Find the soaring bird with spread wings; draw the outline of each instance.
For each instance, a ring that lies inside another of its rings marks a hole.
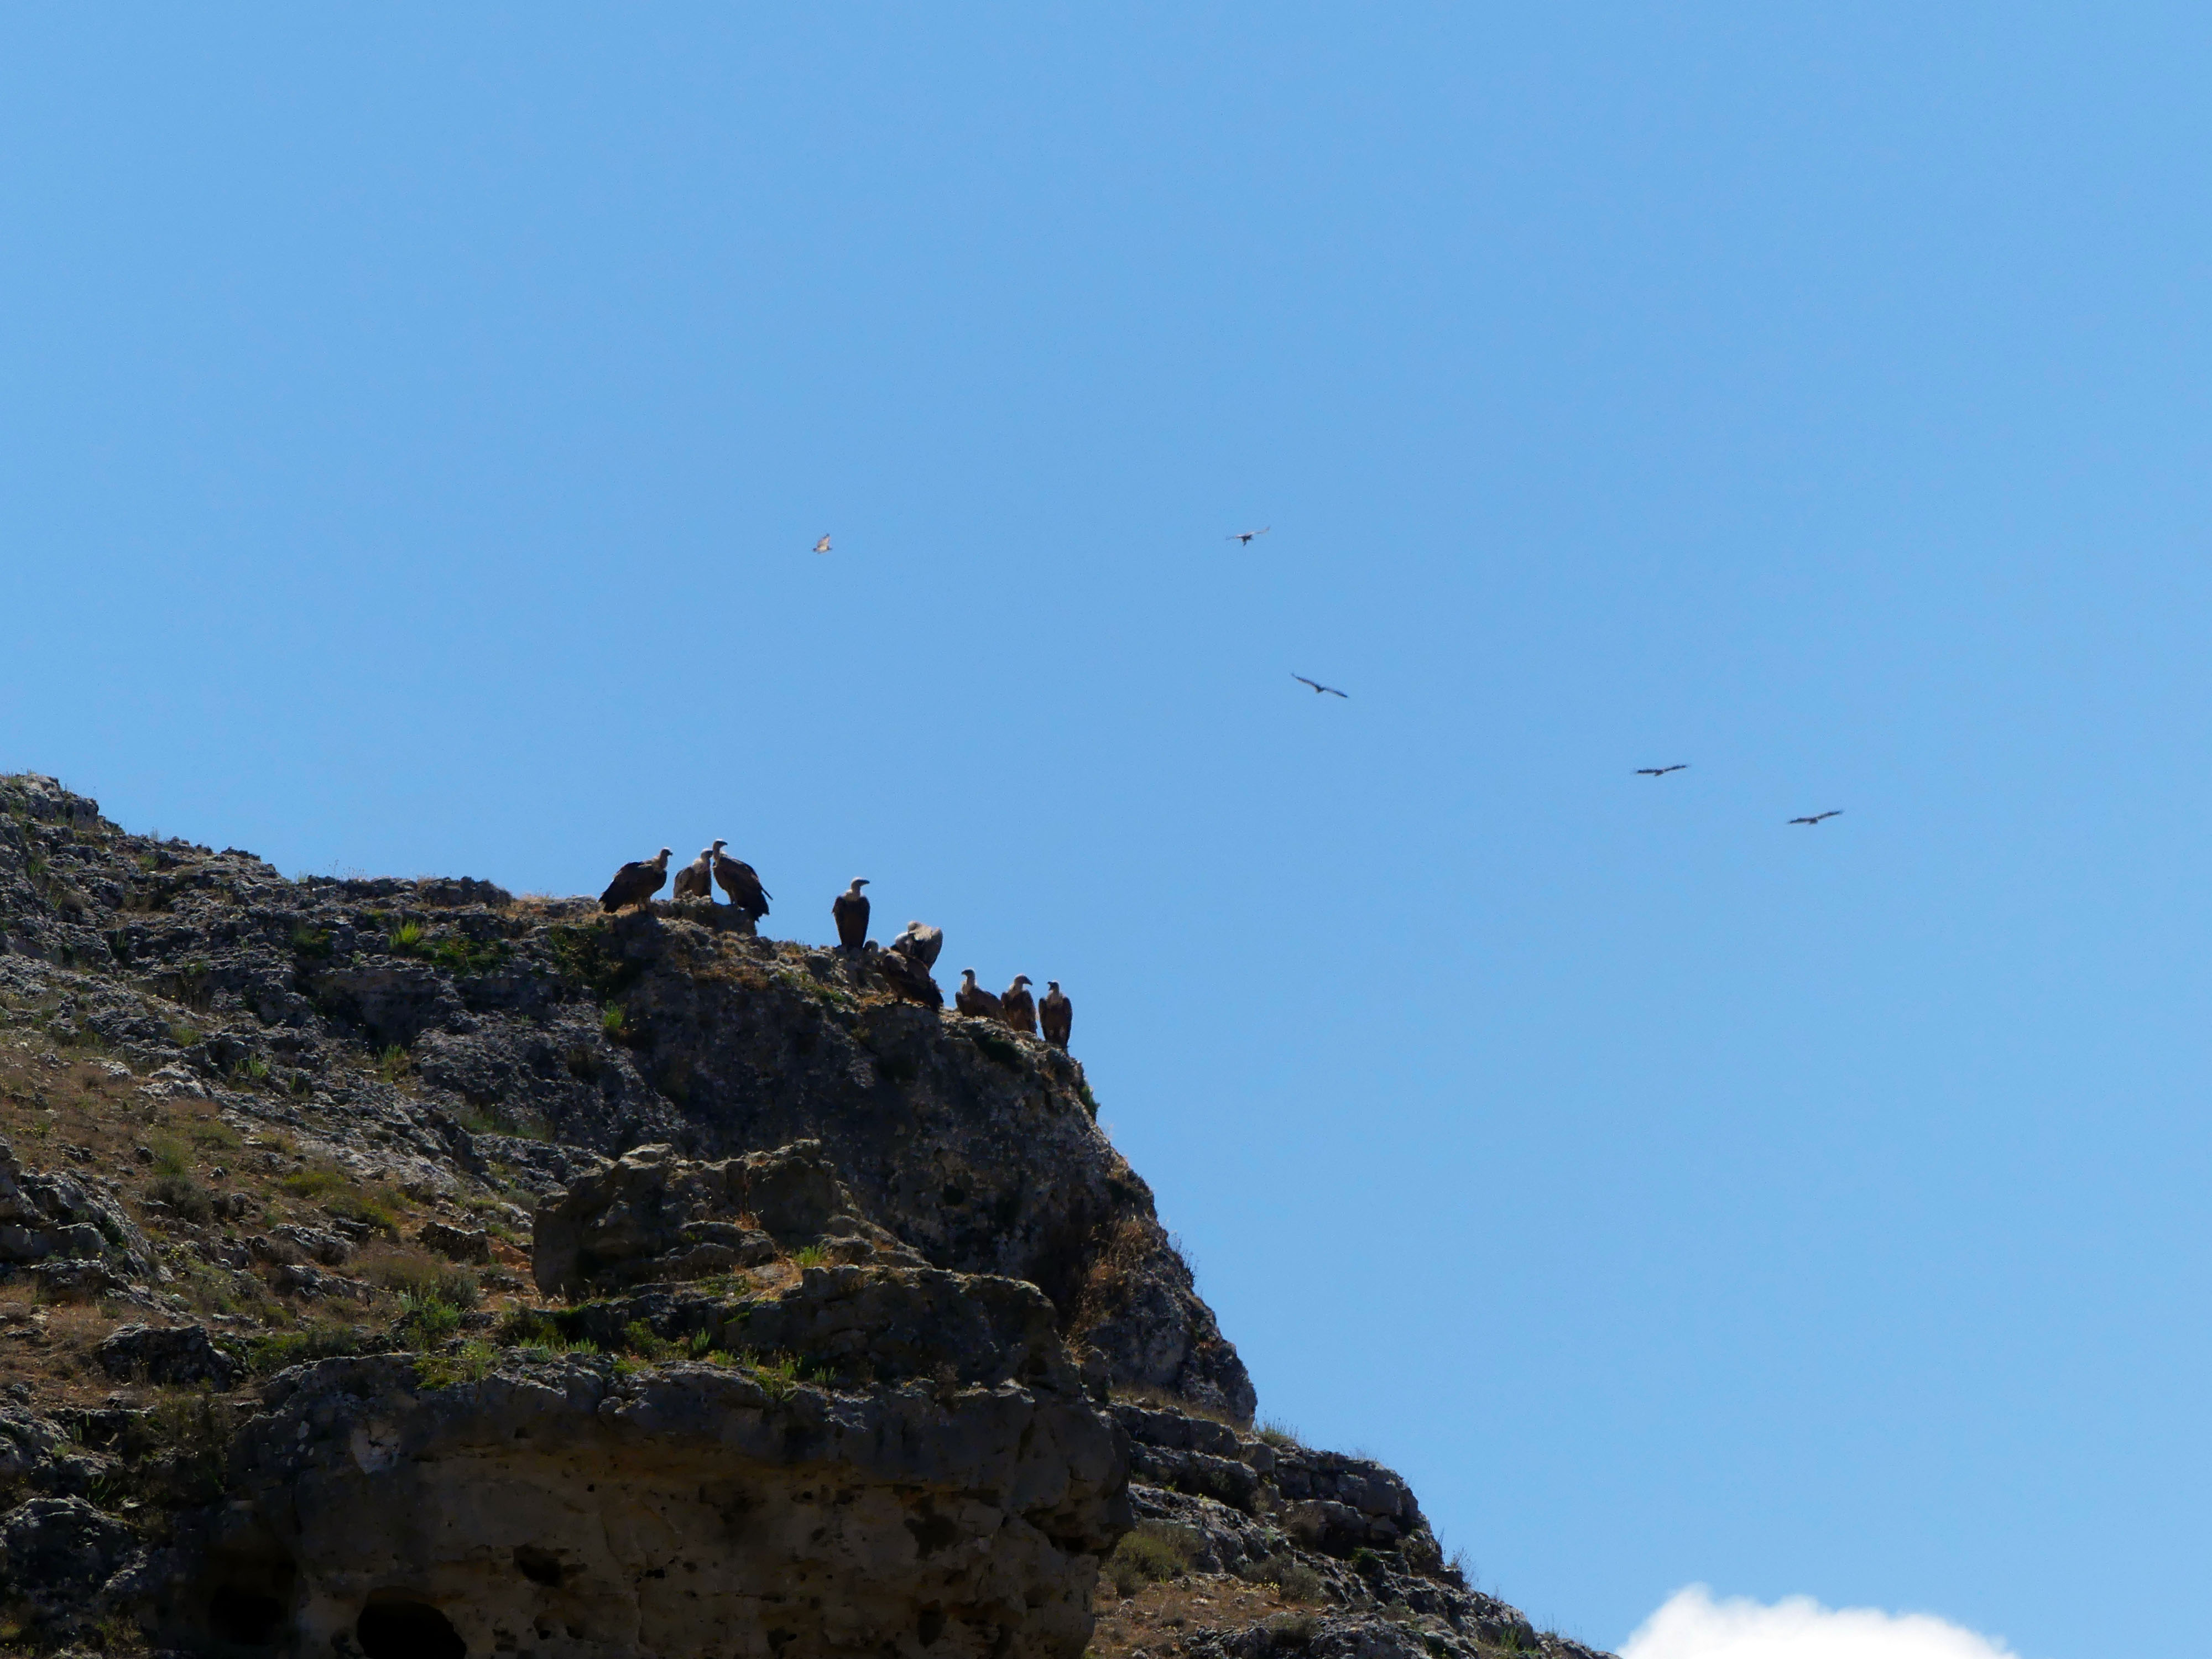
[[[1676,763],[1668,766],[1652,768],[1641,768],[1636,769],[1638,775],[1662,776],[1675,771],[1687,769],[1688,763]]]
[[[1257,530],[1234,533],[1224,538],[1247,546],[1255,538],[1268,533],[1273,526],[1269,526]]]
[[[831,537],[824,533],[813,547],[812,551],[817,554],[826,554],[831,551]]]
[[[1292,678],[1298,682],[1310,687],[1318,695],[1324,693],[1348,699],[1348,694],[1304,677],[1294,673]]]
[[[1795,817],[1787,822],[1790,824],[1816,824],[1826,819],[1841,815],[1843,809],[1834,809],[1818,814]]]

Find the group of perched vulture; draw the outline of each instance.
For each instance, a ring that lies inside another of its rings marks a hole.
[[[943,930],[910,920],[886,951],[867,939],[871,902],[862,891],[869,881],[856,878],[831,906],[842,949],[867,956],[894,993],[903,999],[941,1008],[944,997],[930,972],[943,946]],[[1072,1028],[1072,1004],[1054,980],[1041,1000],[1031,995],[1030,977],[1018,974],[1003,994],[995,995],[978,986],[974,969],[963,969],[954,1006],[962,1014],[996,1020],[1029,1036],[1042,1035],[1048,1042],[1066,1049]],[[713,889],[719,884],[732,906],[754,924],[769,913],[769,896],[752,866],[724,853],[726,842],[719,838],[675,874],[673,898],[713,900]],[[668,880],[669,848],[662,848],[654,858],[624,863],[600,896],[603,908],[611,912],[648,903]]]

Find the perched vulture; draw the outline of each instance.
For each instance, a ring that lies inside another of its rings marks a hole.
[[[892,992],[903,1000],[917,1002],[933,1008],[943,1007],[943,993],[920,959],[905,952],[894,950],[873,953],[870,958]]]
[[[670,849],[664,847],[653,859],[626,863],[617,872],[601,896],[603,908],[611,913],[633,905],[648,904],[651,898],[666,881]]]
[[[1028,988],[1031,982],[1025,975],[1018,975],[1000,998],[1002,1017],[1007,1024],[1016,1030],[1032,1036],[1036,1034],[1036,1002]]]
[[[859,951],[866,944],[871,902],[860,890],[869,882],[865,878],[854,878],[848,890],[833,901],[833,915],[842,947],[849,951]]]
[[[996,1020],[1003,1018],[1003,1010],[999,998],[976,985],[974,969],[963,969],[963,981],[956,994],[955,1001],[957,1011],[963,1014]]]
[[[696,859],[676,872],[672,896],[678,901],[697,898],[711,901],[710,869],[717,845],[702,850]]]
[[[756,872],[749,864],[723,854],[720,850],[727,842],[718,839],[714,845],[713,875],[735,908],[756,922],[769,913],[769,897]]]
[[[943,939],[942,929],[933,927],[927,927],[917,921],[909,921],[904,931],[893,941],[892,949],[914,957],[926,968],[933,967],[942,948]]]
[[[1047,994],[1040,1003],[1039,1012],[1044,1037],[1049,1042],[1064,1049],[1067,1045],[1072,1023],[1072,1004],[1060,990],[1057,981],[1048,981]]]

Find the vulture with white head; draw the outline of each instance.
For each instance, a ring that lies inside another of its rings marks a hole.
[[[677,872],[672,888],[672,896],[675,900],[705,899],[711,902],[711,867],[715,848],[711,847],[705,849],[690,863]]]
[[[648,905],[652,896],[665,884],[671,849],[664,847],[653,859],[629,862],[621,866],[601,896],[603,909],[612,912],[634,905]]]
[[[769,913],[769,897],[755,870],[749,864],[722,853],[726,842],[718,839],[714,844],[713,875],[733,906],[755,923]]]
[[[1066,1048],[1072,1025],[1072,1006],[1056,981],[1048,981],[1047,992],[1038,1008],[1044,1037],[1049,1042],[1063,1049]]]
[[[833,915],[842,948],[850,951],[859,951],[866,944],[871,902],[860,890],[869,884],[866,878],[854,878],[848,890],[833,901]]]
[[[955,1001],[957,1011],[963,1014],[996,1020],[1004,1018],[1000,998],[981,988],[976,982],[975,970],[971,968],[963,969],[963,981],[956,992]]]
[[[1026,975],[1018,975],[1000,997],[1001,1016],[1008,1025],[1018,1031],[1034,1036],[1036,1032],[1036,1012],[1035,1000],[1028,988],[1031,982]]]
[[[933,967],[942,948],[943,934],[941,928],[926,926],[917,921],[909,921],[903,932],[894,939],[891,949],[916,958],[925,968]]]
[[[943,1007],[942,992],[919,958],[896,949],[872,953],[869,958],[895,995],[904,1000],[920,1003],[933,1009]]]

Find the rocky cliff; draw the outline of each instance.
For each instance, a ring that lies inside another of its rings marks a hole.
[[[50,779],[0,783],[0,1647],[260,1655],[1012,1655],[1583,1653],[1466,1587],[1395,1474],[1252,1430],[1254,1389],[1156,1218],[1149,1189],[1103,1136],[1080,1064],[1032,1036],[902,1000],[872,957],[765,940],[726,908],[693,902],[609,918],[587,901],[515,897],[482,880],[289,880],[252,854],[126,834]]]

